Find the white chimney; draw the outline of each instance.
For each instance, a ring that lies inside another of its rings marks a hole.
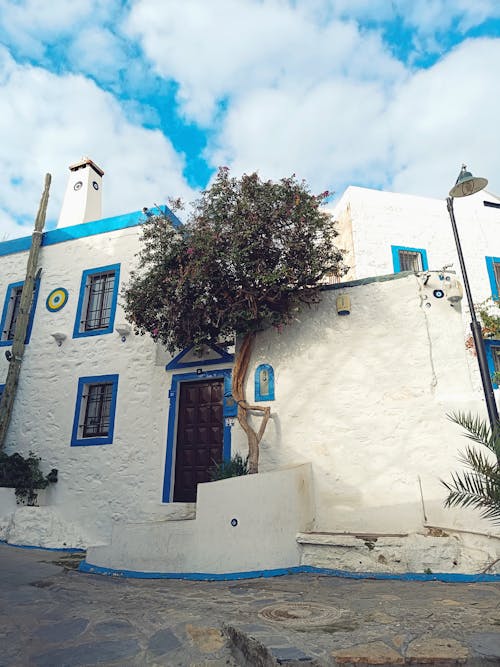
[[[103,170],[99,167],[89,158],[83,158],[79,162],[69,167],[70,173],[57,226],[59,228],[84,223],[102,218],[101,207],[101,193]]]

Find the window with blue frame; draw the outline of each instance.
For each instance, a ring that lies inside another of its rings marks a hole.
[[[11,345],[13,341],[18,317],[20,308],[21,298],[24,281],[8,284],[5,298],[0,325],[0,345],[3,346]],[[25,345],[29,342],[32,328],[39,288],[39,282],[38,279],[35,283],[28,324],[25,341]]]
[[[394,272],[412,271],[416,272],[428,270],[427,254],[425,249],[421,248],[415,248],[400,246],[391,246]]]
[[[492,297],[494,300],[498,300],[500,297],[500,257],[485,257],[486,261],[487,269],[491,287]]]
[[[111,333],[113,329],[118,294],[120,265],[117,264],[83,271],[76,316],[73,337],[83,337]]]
[[[103,376],[92,376],[79,378],[72,435],[71,446],[81,446],[109,444],[113,442],[114,429],[118,384],[118,375],[105,375]]]
[[[490,373],[493,379],[493,386],[495,389],[499,388],[500,383],[497,381],[500,377],[500,340],[485,339],[484,344]]]

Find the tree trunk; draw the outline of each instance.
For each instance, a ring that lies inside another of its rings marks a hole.
[[[252,405],[248,404],[245,398],[245,382],[256,334],[253,332],[246,335],[237,354],[232,376],[232,391],[233,397],[238,406],[238,419],[239,423],[247,435],[248,445],[248,470],[250,474],[258,473],[259,445],[270,417],[270,408]],[[263,412],[263,419],[258,433],[251,427],[248,421],[249,413],[253,411]]]
[[[37,215],[27,264],[26,275],[22,290],[19,311],[16,322],[11,356],[3,393],[0,402],[0,450],[3,448],[13,409],[24,352],[26,334],[30,316],[35,285],[35,279],[38,261],[39,250],[42,238],[42,231],[44,227],[51,180],[51,174],[46,174],[44,187]]]

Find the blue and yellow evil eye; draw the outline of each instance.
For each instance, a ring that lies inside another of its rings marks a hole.
[[[68,299],[68,291],[61,287],[53,290],[48,296],[46,302],[46,307],[49,311],[54,312],[61,310],[65,305]]]

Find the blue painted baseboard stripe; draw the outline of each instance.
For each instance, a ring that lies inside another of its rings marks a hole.
[[[438,581],[451,583],[500,582],[500,574],[475,574],[441,573],[426,574],[422,573],[401,573],[355,572],[309,566],[294,566],[286,568],[217,574],[213,573],[201,573],[197,572],[189,573],[148,572],[114,569],[93,565],[84,560],[78,565],[81,572],[111,576],[120,576],[126,578],[151,579],[181,579],[199,581],[225,581],[260,578],[309,573],[343,578],[358,579],[394,580],[409,581]]]
[[[10,547],[25,549],[35,549],[47,551],[63,552],[86,553],[85,549],[69,547],[46,547],[34,545],[25,545],[10,543],[4,540],[0,540],[0,544],[4,544]]]

